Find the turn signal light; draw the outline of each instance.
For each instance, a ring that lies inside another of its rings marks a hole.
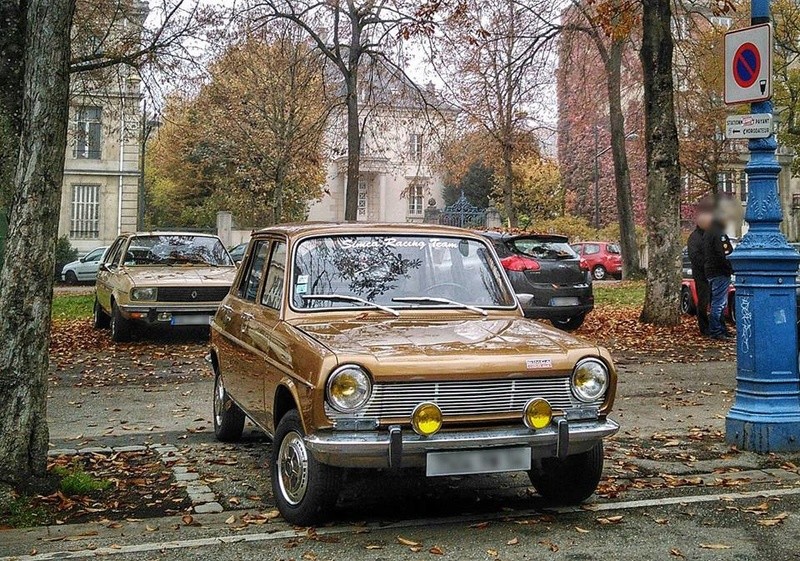
[[[501,259],[501,264],[505,270],[521,272],[529,270],[534,271],[538,271],[540,268],[540,264],[536,260],[516,255],[512,255]]]
[[[548,426],[552,420],[552,408],[547,400],[536,398],[529,401],[526,405],[524,411],[524,421],[527,426],[532,429],[542,429]]]
[[[412,414],[412,426],[415,432],[423,436],[430,436],[439,431],[442,425],[442,413],[438,406],[433,403],[427,402],[419,405],[415,408]]]

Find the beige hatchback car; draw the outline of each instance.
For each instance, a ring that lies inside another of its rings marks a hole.
[[[229,291],[236,273],[236,266],[219,238],[213,235],[177,232],[125,233],[116,239],[105,254],[98,268],[94,309],[94,328],[110,327],[112,339],[117,342],[130,340],[134,321],[146,325],[190,326],[209,325],[221,301]]]

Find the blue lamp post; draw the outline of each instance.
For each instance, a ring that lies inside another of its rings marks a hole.
[[[776,158],[777,142],[774,134],[768,138],[749,140],[751,157],[746,169],[750,188],[745,216],[750,228],[730,258],[736,274],[737,364],[737,386],[734,403],[726,418],[726,441],[743,449],[763,453],[767,452],[800,450],[800,376],[798,372],[798,346],[796,296],[796,277],[800,256],[787,242],[779,228],[782,214],[778,191],[778,178],[781,167]],[[752,24],[768,23],[770,19],[769,0],[751,0]],[[752,104],[751,111],[755,114],[772,114],[773,108],[771,100]]]

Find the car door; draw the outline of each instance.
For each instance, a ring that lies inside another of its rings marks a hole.
[[[86,255],[76,268],[76,275],[79,281],[90,281],[95,279],[98,268],[99,262],[104,252],[104,248],[96,248]]]
[[[110,301],[113,288],[112,282],[115,274],[116,269],[118,269],[121,250],[126,241],[124,237],[118,237],[106,253],[99,265],[96,281],[96,297],[102,308],[107,312],[111,311]]]
[[[257,304],[259,300],[264,268],[269,255],[271,240],[261,239],[256,241],[250,250],[242,270],[236,290],[227,298],[220,311],[224,331],[223,335],[230,343],[231,347],[221,354],[221,368],[231,395],[253,420],[261,424],[264,418],[264,380],[260,369],[263,364],[250,333],[256,318]]]
[[[281,324],[286,280],[287,243],[283,240],[273,240],[269,261],[266,270],[264,285],[259,305],[255,311],[255,321],[251,322],[249,331],[252,342],[259,355],[260,371],[264,377],[265,426],[270,429],[275,395],[278,384],[283,377],[292,373],[291,355],[288,351],[288,341],[277,328]]]

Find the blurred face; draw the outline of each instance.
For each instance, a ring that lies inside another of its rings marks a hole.
[[[696,225],[704,230],[709,228],[713,220],[713,216],[711,212],[706,211],[702,211],[697,214],[696,219]]]

